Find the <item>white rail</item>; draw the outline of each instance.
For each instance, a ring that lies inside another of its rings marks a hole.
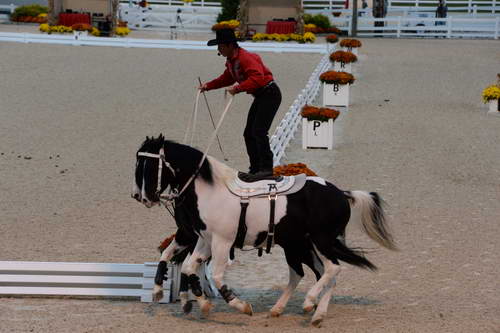
[[[314,102],[318,95],[320,90],[321,84],[319,80],[319,76],[328,69],[331,65],[329,58],[329,54],[325,54],[311,75],[307,84],[294,101],[271,137],[270,142],[271,149],[274,155],[273,162],[275,166],[280,164],[282,157],[285,156],[285,151],[289,144],[290,140],[294,138],[295,133],[301,121],[300,113],[304,105]],[[330,51],[334,51],[333,47]]]
[[[215,47],[208,47],[204,41],[172,40],[149,39],[127,38],[106,38],[87,36],[80,37],[77,41],[73,35],[67,34],[68,35],[22,33],[6,32],[0,32],[0,41],[30,43],[62,44],[71,45],[111,46],[118,47],[153,48],[181,49],[198,50],[215,50]],[[239,44],[246,49],[253,51],[283,53],[287,52],[310,53],[321,53],[325,52],[325,44],[319,44],[278,43],[265,43],[244,42]]]
[[[481,38],[498,39],[500,34],[500,16],[489,18],[481,18],[459,17],[451,16],[446,18],[389,16],[385,18],[361,17],[358,20],[358,28],[357,35],[361,37],[404,37],[433,38],[437,37],[454,38]],[[337,21],[344,23],[344,29],[351,30],[351,20],[348,18],[337,18]],[[374,26],[374,22],[383,22],[384,26]]]

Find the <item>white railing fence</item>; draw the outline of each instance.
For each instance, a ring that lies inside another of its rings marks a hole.
[[[274,157],[273,161],[275,166],[280,164],[281,160],[285,155],[285,151],[288,146],[291,139],[293,139],[298,126],[301,122],[301,118],[300,114],[304,105],[309,104],[315,101],[319,94],[321,83],[319,80],[319,76],[324,72],[330,68],[331,64],[329,58],[329,53],[327,53],[321,60],[311,75],[305,88],[300,93],[294,101],[287,112],[284,117],[275,130],[274,134],[270,137],[270,144]],[[329,51],[334,51],[334,48]]]
[[[4,5],[0,4],[0,22],[8,22],[10,19],[10,14],[12,14],[17,6],[13,4],[8,5]]]
[[[216,47],[208,47],[205,41],[175,40],[128,38],[117,37],[111,38],[105,38],[89,36],[82,36],[77,39],[71,34],[51,35],[42,33],[38,34],[30,33],[0,32],[0,41],[12,42],[33,43],[60,44],[82,46],[80,45],[93,46],[108,46],[121,47],[178,49],[189,50],[210,50],[215,51]],[[241,42],[240,45],[249,51],[283,53],[287,52],[296,53],[325,53],[325,44],[305,44],[291,43]]]

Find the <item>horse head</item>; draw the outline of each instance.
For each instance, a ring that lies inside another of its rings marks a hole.
[[[157,138],[147,136],[136,154],[135,182],[132,194],[133,198],[142,203],[149,208],[161,202],[162,200],[173,200],[182,194],[199,173],[207,182],[212,183],[212,176],[209,163],[205,160],[200,168],[198,166],[203,154],[194,148],[166,140],[161,133]],[[168,194],[164,194],[168,187],[170,189]]]

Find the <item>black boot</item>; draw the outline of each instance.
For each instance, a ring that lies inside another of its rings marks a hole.
[[[268,170],[262,170],[255,173],[239,174],[239,178],[244,181],[247,182],[253,182],[261,180],[275,180],[276,178],[273,174],[272,168]]]

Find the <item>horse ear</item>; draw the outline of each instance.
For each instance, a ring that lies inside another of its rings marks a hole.
[[[162,133],[160,133],[159,138],[160,140],[164,141],[164,137]]]

